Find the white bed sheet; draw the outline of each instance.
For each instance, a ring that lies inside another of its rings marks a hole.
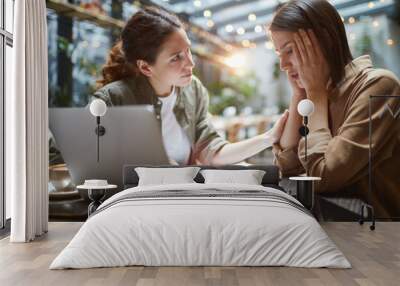
[[[112,205],[115,200],[132,192],[175,190],[194,190],[203,191],[208,189],[227,190],[260,190],[273,194],[277,194],[295,202],[294,198],[278,190],[261,186],[224,184],[193,184],[135,187],[116,194],[101,205],[105,209],[87,220],[72,240],[50,265],[50,269],[108,267],[134,265],[157,266],[278,266],[350,268],[350,264],[344,256],[313,217],[290,205],[261,199],[213,198],[157,198],[127,201]]]

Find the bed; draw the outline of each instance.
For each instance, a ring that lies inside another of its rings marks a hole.
[[[193,183],[142,186],[138,186],[139,178],[135,170],[136,166],[125,166],[123,179],[125,190],[107,199],[85,223],[72,240],[50,265],[50,269],[110,267],[137,265],[152,266],[277,266],[351,268],[350,264],[343,254],[330,239],[312,215],[296,199],[282,191],[278,185],[279,179],[278,169],[273,166],[222,166],[218,169],[255,170],[264,170],[265,174],[260,185],[228,183],[205,183],[199,172]],[[208,166],[201,166],[202,170],[216,168]]]

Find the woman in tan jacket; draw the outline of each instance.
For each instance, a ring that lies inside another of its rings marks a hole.
[[[281,69],[286,72],[293,92],[289,110],[289,117],[280,141],[273,148],[277,164],[285,176],[303,173],[306,165],[311,176],[318,176],[323,179],[315,185],[318,193],[349,193],[372,203],[378,217],[400,217],[400,120],[398,115],[400,108],[400,82],[393,73],[386,70],[373,68],[370,57],[364,56],[353,59],[347,41],[344,24],[335,8],[326,0],[296,0],[285,3],[276,13],[269,27],[269,32],[280,59]],[[315,110],[309,119],[308,152],[308,163],[304,157],[304,139],[300,139],[299,130],[302,120],[296,109],[299,101],[307,97],[314,102]],[[369,128],[369,105],[371,109],[372,121],[372,150],[373,166],[372,171],[373,177],[372,191],[368,193]],[[371,100],[369,96],[381,96]],[[395,97],[382,97],[389,95]]]

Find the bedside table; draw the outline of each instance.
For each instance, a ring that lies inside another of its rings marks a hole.
[[[313,209],[314,205],[314,181],[319,181],[322,179],[319,177],[301,176],[298,176],[294,177],[289,177],[289,180],[296,181],[297,185],[296,192],[296,196],[297,200],[301,202],[307,209],[311,211]]]
[[[104,180],[85,180],[85,184],[77,186],[77,189],[84,189],[88,190],[88,196],[89,198],[92,202],[89,204],[88,209],[88,217],[97,210],[97,209],[101,204],[102,203],[105,196],[106,191],[108,190],[117,188],[117,185],[110,185]],[[96,181],[93,183],[89,182],[91,181]],[[98,182],[101,181],[102,185]]]

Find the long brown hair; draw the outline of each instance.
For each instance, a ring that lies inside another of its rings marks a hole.
[[[136,64],[137,60],[143,60],[150,64],[154,64],[160,51],[162,45],[168,36],[178,29],[184,27],[179,19],[174,15],[154,7],[147,7],[134,14],[128,21],[122,31],[120,40],[113,46],[109,53],[106,64],[102,67],[102,79],[98,80],[97,83],[99,88],[111,82],[119,80],[128,77],[138,75],[139,71]]]
[[[323,53],[329,65],[332,82],[336,85],[343,79],[345,71],[345,67],[353,58],[349,47],[343,22],[336,9],[326,0],[291,0],[280,7],[275,14],[269,27],[269,31],[285,31],[296,32],[300,29],[312,29],[316,35]]]

